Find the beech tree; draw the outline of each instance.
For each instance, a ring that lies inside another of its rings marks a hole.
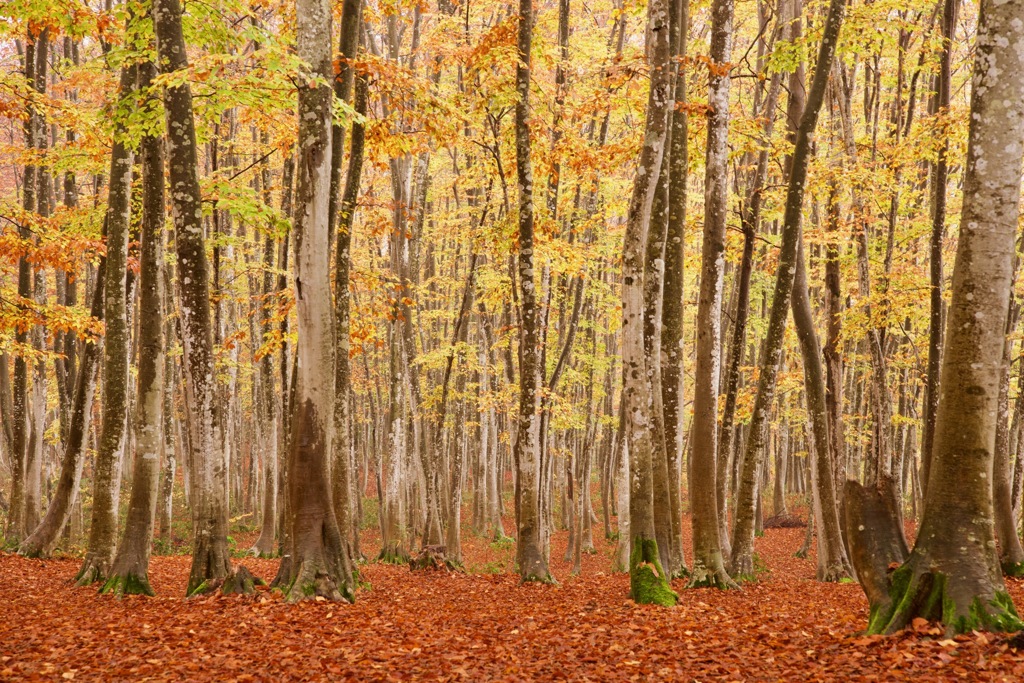
[[[903,563],[890,574],[869,570],[873,558],[864,538],[868,531],[890,535],[884,528],[899,528],[896,514],[846,517],[855,567],[871,603],[870,633],[892,633],[918,617],[942,622],[949,633],[962,633],[973,629],[1016,630],[1024,627],[1004,586],[995,542],[992,479],[998,395],[1019,212],[1021,165],[1024,150],[1024,81],[1015,76],[1024,68],[1024,54],[1017,47],[1024,38],[1024,4],[1015,0],[999,3],[984,0],[980,5],[974,63],[963,205],[942,360],[931,467],[917,542],[909,556],[889,558]],[[854,481],[847,484],[848,509],[861,510],[857,500],[868,494]]]
[[[331,75],[331,6],[327,0],[298,0],[296,7],[299,56],[308,67],[299,89],[295,241],[295,295],[299,328],[298,358],[292,444],[288,456],[290,511],[290,575],[282,588],[290,601],[319,597],[353,601],[355,588],[347,545],[340,531],[331,496],[329,462],[334,386],[334,374],[323,370],[332,367],[333,357],[328,228],[331,150],[331,106],[334,94],[327,82]]]

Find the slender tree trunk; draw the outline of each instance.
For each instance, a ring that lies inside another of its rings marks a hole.
[[[193,532],[193,560],[186,592],[190,595],[216,587],[232,573],[227,539],[228,523],[228,502],[226,494],[227,469],[220,438],[221,408],[217,405],[210,298],[210,279],[201,219],[201,197],[198,180],[197,149],[190,85],[185,82],[165,88],[164,104],[167,127],[167,152],[170,160],[169,181],[176,250],[181,339],[183,346],[186,404],[190,413],[189,458],[192,482]],[[167,75],[188,68],[187,50],[182,31],[180,0],[154,0],[153,12],[160,71]]]
[[[160,454],[163,446],[164,358],[162,291],[163,234],[165,202],[163,144],[160,138],[148,136],[141,141],[140,152],[142,166],[143,206],[140,264],[139,355],[135,425],[135,466],[126,524],[110,574],[100,592],[154,595],[148,579],[148,568],[153,535],[160,467]],[[139,87],[148,89],[157,73],[154,62],[146,62],[139,66]]]
[[[129,373],[128,363],[129,331],[127,324],[126,278],[131,207],[130,196],[132,180],[133,151],[127,147],[126,121],[117,121],[111,161],[107,216],[107,231],[104,294],[104,315],[105,329],[103,371],[102,429],[94,466],[92,515],[86,556],[76,578],[77,585],[87,585],[107,579],[114,556],[117,529],[118,498],[120,490],[121,464],[126,437]],[[122,101],[130,101],[136,86],[137,67],[130,66],[122,68],[119,92]]]
[[[833,61],[845,7],[843,0],[832,0],[829,6],[812,82],[797,132],[790,170],[783,224],[782,240],[757,392],[741,466],[731,558],[731,570],[734,576],[753,576],[753,531],[755,506],[757,498],[757,475],[763,456],[768,415],[774,396],[783,340],[796,271],[796,262],[802,231],[801,223],[804,191],[811,154],[811,138],[815,130]]]
[[[922,465],[921,482],[923,495],[927,495],[932,460],[936,416],[941,389],[939,385],[944,327],[942,292],[943,279],[942,242],[944,237],[947,199],[949,139],[948,133],[944,133],[932,171],[931,216],[932,221],[929,245],[930,289],[929,339],[924,411],[922,429]],[[952,57],[959,5],[959,0],[944,0],[941,28],[944,43],[940,58],[935,99],[936,113],[947,113],[950,106],[952,83]]]
[[[57,485],[43,519],[36,528],[19,546],[19,553],[28,557],[48,557],[59,543],[61,535],[73,513],[77,502],[83,467],[85,462],[97,379],[97,372],[103,348],[103,337],[86,341],[80,358],[73,398],[68,434],[64,444],[64,453]],[[105,259],[101,259],[97,272],[90,313],[95,320],[102,320],[104,312]]]
[[[728,140],[730,75],[725,66],[732,58],[734,0],[714,0],[711,11],[712,19],[709,76],[709,103],[707,148],[705,171],[705,212],[700,289],[698,304],[691,470],[691,501],[694,553],[691,586],[734,587],[725,569],[718,518],[726,512],[719,509],[717,498],[718,404],[721,369],[722,329],[722,305],[725,264],[724,256],[728,198]]]

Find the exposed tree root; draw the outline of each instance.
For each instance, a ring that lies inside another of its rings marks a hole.
[[[77,587],[88,586],[105,580],[110,569],[110,558],[105,558],[93,553],[88,553],[84,559],[83,564],[73,581]]]
[[[462,564],[448,557],[446,551],[446,546],[442,545],[432,545],[423,547],[421,551],[409,559],[410,571],[417,571],[430,570],[439,571],[462,571]]]
[[[247,594],[253,594],[256,586],[266,586],[266,582],[262,579],[252,574],[246,567],[239,565],[230,576],[226,578],[221,586],[221,592],[226,595]]]

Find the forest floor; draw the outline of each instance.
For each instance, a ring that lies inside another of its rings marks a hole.
[[[628,576],[610,572],[613,545],[597,537],[598,554],[584,556],[581,576],[570,576],[571,564],[563,561],[566,532],[553,537],[552,562],[558,586],[520,585],[512,571],[513,545],[489,542],[466,532],[464,542],[466,573],[412,572],[406,567],[368,563],[359,568],[366,584],[353,605],[312,602],[294,605],[283,603],[278,593],[261,590],[254,596],[182,598],[189,568],[189,556],[154,556],[150,580],[159,597],[118,599],[68,585],[80,562],[73,558],[35,561],[0,553],[0,680],[437,680],[884,681],[895,680],[942,681],[955,680],[1016,681],[1024,680],[1024,647],[1018,650],[1005,636],[974,634],[950,639],[921,621],[914,630],[892,637],[863,637],[868,606],[859,585],[815,583],[813,561],[794,558],[806,532],[803,528],[768,529],[755,547],[764,564],[758,580],[737,591],[689,590],[678,580],[679,606],[670,609],[635,605],[628,597]],[[258,575],[271,580],[278,561],[239,559]],[[1024,581],[1007,582],[1018,605],[1024,607]],[[366,532],[363,549],[369,556],[375,550],[374,533]]]

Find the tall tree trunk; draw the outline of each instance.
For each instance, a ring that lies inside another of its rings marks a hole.
[[[295,233],[295,295],[298,326],[298,372],[292,443],[288,456],[291,540],[291,574],[283,591],[291,602],[318,596],[333,600],[354,600],[355,586],[349,554],[332,505],[330,480],[328,471],[333,407],[334,373],[330,372],[333,356],[328,224],[330,182],[332,89],[311,80],[315,75],[327,79],[331,72],[331,4],[326,0],[298,0],[296,7],[298,56],[313,70],[300,80]]]
[[[554,582],[547,561],[545,521],[541,508],[542,488],[540,429],[540,385],[543,369],[540,363],[540,339],[534,266],[534,192],[531,159],[531,141],[528,123],[533,22],[532,0],[519,0],[516,81],[515,132],[519,216],[518,221],[519,235],[517,261],[520,313],[519,349],[520,353],[519,401],[517,435],[514,447],[514,459],[517,473],[516,486],[516,520],[518,529],[516,559],[522,581]]]
[[[153,535],[160,467],[160,455],[163,444],[164,361],[162,272],[165,204],[163,144],[159,137],[147,136],[140,143],[143,192],[143,207],[140,264],[139,355],[135,425],[135,464],[126,524],[110,574],[100,592],[154,595],[148,579],[148,568]],[[154,62],[145,62],[139,66],[139,87],[147,90],[157,74]]]
[[[126,121],[122,119],[116,123],[111,163],[108,202],[104,302],[105,337],[104,344],[101,435],[96,456],[93,479],[93,501],[90,530],[86,556],[76,578],[77,585],[86,585],[106,579],[114,558],[122,457],[126,438],[129,373],[128,363],[129,331],[127,324],[126,278],[131,206],[130,198],[132,179],[133,151],[127,147]],[[131,100],[136,86],[137,69],[134,65],[121,68],[119,96],[124,103]]]
[[[831,0],[826,18],[812,82],[797,131],[789,176],[783,224],[782,239],[757,391],[747,440],[741,464],[731,560],[731,570],[734,576],[753,576],[753,547],[755,506],[758,497],[757,476],[764,454],[768,414],[774,397],[783,339],[797,267],[798,247],[801,239],[803,198],[811,151],[811,138],[815,130],[833,61],[845,7],[843,0]]]
[[[210,301],[210,279],[201,219],[201,195],[198,181],[197,150],[190,85],[185,82],[165,88],[164,104],[167,127],[167,151],[170,161],[169,180],[176,249],[181,336],[183,347],[186,405],[190,413],[189,461],[192,482],[193,530],[193,559],[186,593],[190,595],[214,588],[232,573],[227,539],[228,523],[228,501],[226,495],[226,464],[220,438],[221,407],[217,403]],[[168,74],[188,69],[187,50],[182,31],[180,0],[154,0],[153,12],[158,54],[161,73]]]
[[[943,278],[942,245],[945,229],[947,199],[949,134],[945,132],[932,171],[931,216],[931,229],[929,245],[930,290],[929,303],[929,340],[924,411],[922,429],[922,463],[921,484],[923,495],[927,495],[933,451],[936,415],[941,389],[939,385],[944,324],[942,293]],[[952,57],[959,5],[959,0],[944,0],[941,27],[943,42],[936,87],[935,112],[944,115],[949,111],[952,85]]]
[[[622,340],[623,386],[622,401],[625,407],[625,438],[630,457],[630,552],[629,565],[631,597],[639,603],[674,605],[678,598],[669,585],[669,577],[661,564],[654,513],[654,454],[658,435],[655,427],[652,377],[653,363],[647,351],[655,352],[655,346],[645,347],[645,260],[648,239],[661,240],[661,235],[651,235],[652,211],[665,151],[669,112],[673,104],[671,85],[670,7],[668,0],[653,0],[648,7],[648,51],[651,74],[644,138],[628,211],[622,270],[623,331]],[[661,273],[651,272],[646,276],[659,278]],[[660,281],[651,286],[660,289]]]
[[[1024,69],[1024,2],[982,0],[975,53],[961,225],[944,346],[932,460],[921,525],[914,550],[900,568],[879,578],[868,594],[874,593],[868,631],[887,634],[901,629],[917,617],[941,621],[951,634],[977,629],[1017,630],[1023,627],[1001,576],[993,528],[992,478],[998,396],[1019,212],[1021,163],[1024,150],[1024,82],[1018,76]]]
[[[730,75],[725,65],[732,59],[734,0],[715,0],[712,5],[712,19],[709,76],[709,105],[705,181],[705,213],[701,272],[697,319],[696,363],[694,373],[694,408],[690,483],[694,552],[691,586],[734,587],[725,569],[719,529],[719,516],[726,513],[717,504],[718,401],[721,369],[722,331],[722,302],[724,286],[726,224],[728,205],[728,140]]]

